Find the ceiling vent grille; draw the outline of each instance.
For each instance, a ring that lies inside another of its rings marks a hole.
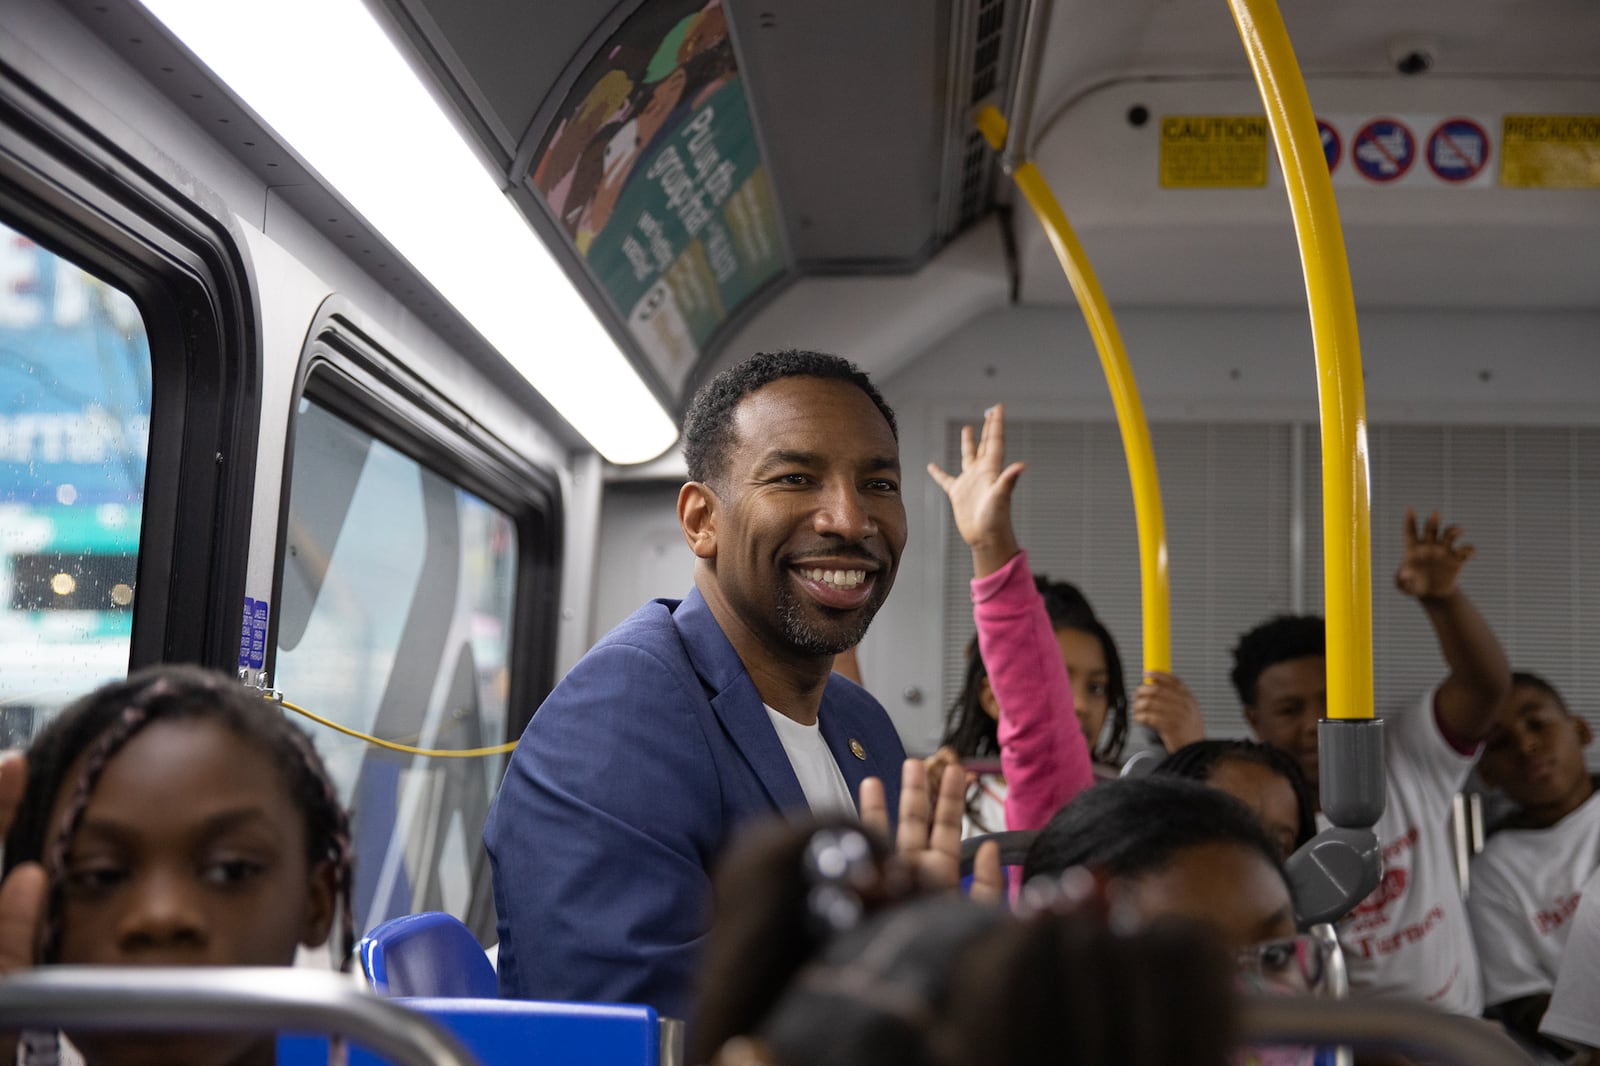
[[[949,142],[955,149],[948,174],[955,195],[948,198],[945,217],[948,236],[953,236],[986,214],[992,203],[997,166],[994,155],[970,121],[974,107],[985,100],[1003,100],[1015,71],[1019,35],[1014,0],[976,0],[955,4]]]

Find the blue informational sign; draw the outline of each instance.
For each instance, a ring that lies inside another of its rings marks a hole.
[[[1437,177],[1447,182],[1457,183],[1471,180],[1483,171],[1489,156],[1489,137],[1484,128],[1474,121],[1463,118],[1453,118],[1440,123],[1429,137],[1426,150],[1427,163]]]
[[[244,601],[239,662],[240,667],[257,670],[263,668],[267,637],[269,613],[269,602],[246,597]]]
[[[1336,129],[1329,123],[1319,118],[1316,122],[1318,128],[1327,165],[1330,173],[1335,170],[1342,156],[1342,141]]]
[[[1392,182],[1404,176],[1412,167],[1416,154],[1415,138],[1409,128],[1397,120],[1379,117],[1363,126],[1353,139],[1352,152],[1353,164],[1364,177],[1378,183]]]

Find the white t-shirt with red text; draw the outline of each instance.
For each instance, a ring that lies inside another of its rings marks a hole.
[[[1589,1047],[1600,1047],[1600,869],[1580,889],[1581,901],[1569,923],[1570,931],[1549,1006],[1540,1026],[1541,1032]]]
[[[1551,992],[1583,885],[1600,866],[1600,792],[1553,826],[1542,829],[1503,829],[1490,837],[1482,854],[1473,862],[1468,908],[1480,955],[1486,1004],[1491,1006],[1526,996]]]
[[[1434,710],[1434,691],[1407,713],[1384,717],[1387,805],[1375,828],[1385,868],[1378,888],[1338,925],[1353,996],[1418,999],[1450,1012],[1475,1016],[1484,1008],[1479,966],[1456,871],[1450,832],[1453,798],[1465,782],[1477,756],[1460,754],[1441,733]]]

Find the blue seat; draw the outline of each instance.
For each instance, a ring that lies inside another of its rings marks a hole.
[[[564,1066],[661,1066],[663,1061],[682,1062],[679,1034],[665,1027],[651,1008],[642,1006],[451,998],[400,999],[400,1005],[422,1012],[449,1029],[484,1066],[522,1066],[533,1061]],[[278,1066],[327,1066],[329,1045],[325,1036],[285,1035],[278,1042]],[[387,1066],[387,1061],[361,1047],[350,1047],[347,1066]],[[674,1046],[663,1056],[663,1041]]]
[[[427,912],[394,918],[377,926],[358,944],[357,953],[364,976],[378,994],[393,997],[451,997],[494,998],[498,995],[498,978],[482,947],[464,923],[446,913]]]

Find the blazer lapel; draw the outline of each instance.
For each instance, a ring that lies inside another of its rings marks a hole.
[[[849,733],[840,715],[827,713],[825,696],[824,710],[819,716],[821,733],[843,775],[852,798],[859,809],[861,781],[870,776],[886,777],[887,772],[878,766],[886,753],[871,751],[865,744],[864,739]],[[885,780],[886,798],[891,800],[891,821],[897,812],[898,776],[891,780]]]
[[[711,705],[728,737],[741,753],[776,808],[783,811],[808,811],[808,802],[750,676],[697,589],[692,590],[672,616],[699,676],[712,688]]]

